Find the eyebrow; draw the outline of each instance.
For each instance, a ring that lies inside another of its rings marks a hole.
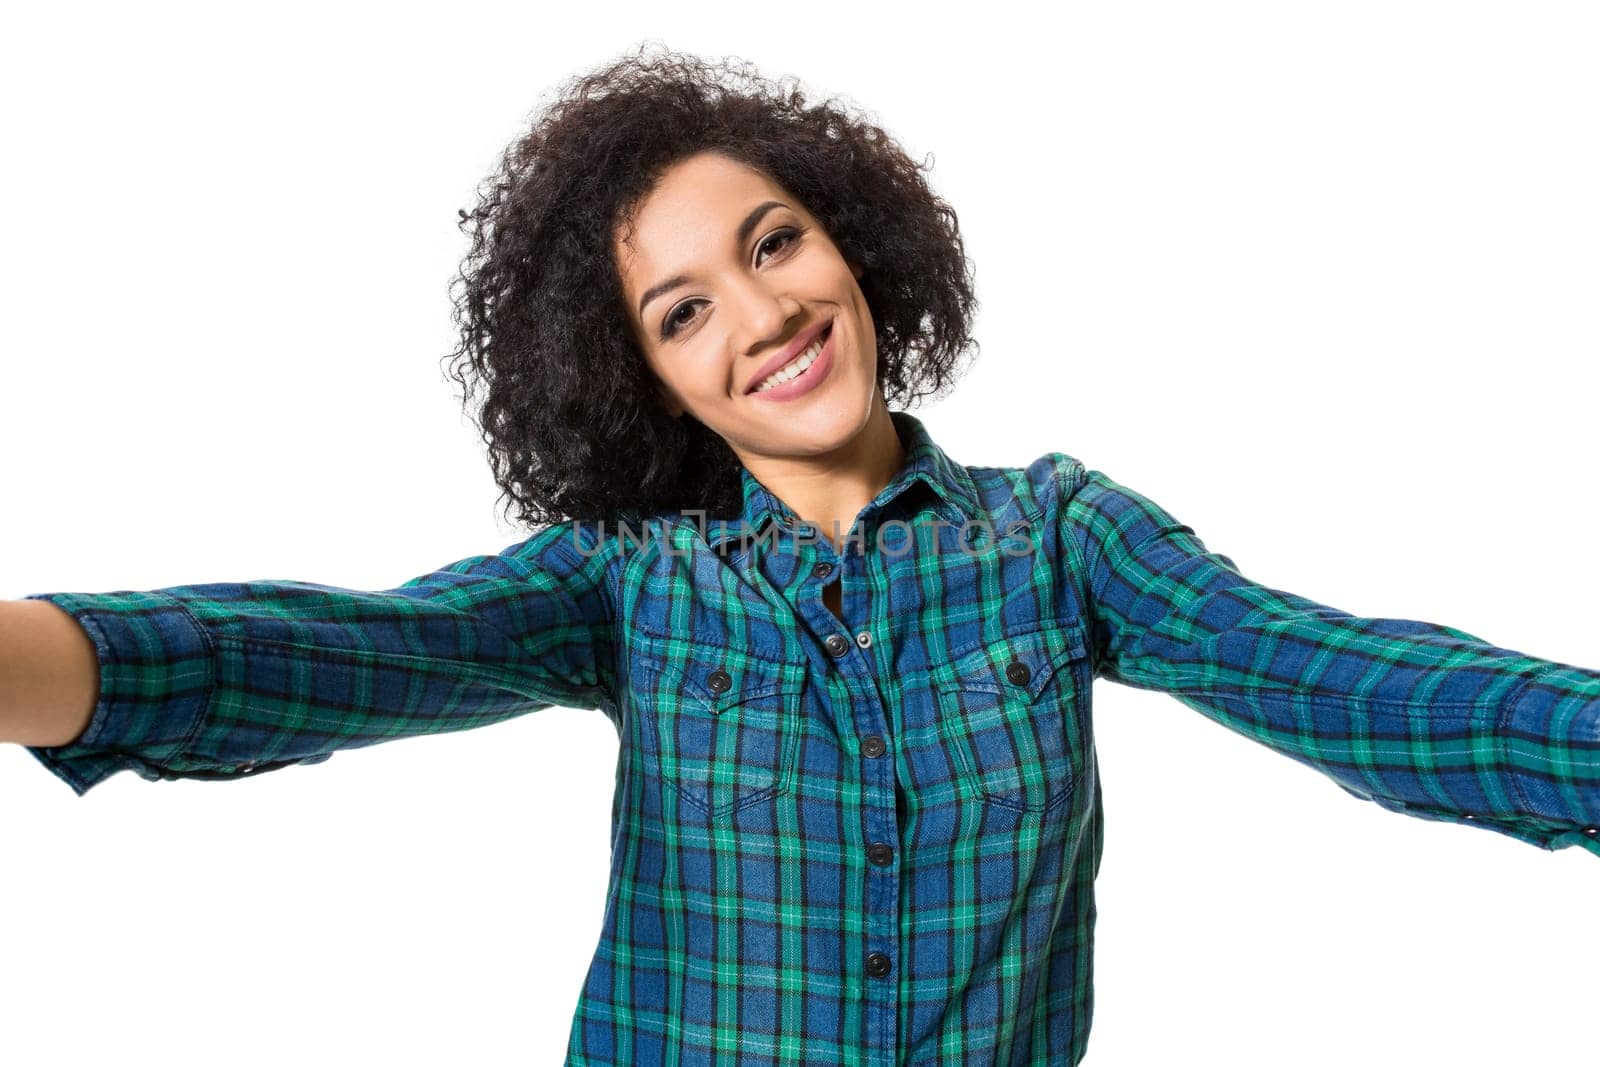
[[[779,201],[770,200],[757,205],[740,223],[736,232],[736,243],[742,245],[766,213],[775,208],[788,206]],[[639,303],[639,312],[642,319],[645,306],[652,300],[661,295],[690,281],[689,275],[678,274],[647,290],[643,295]]]

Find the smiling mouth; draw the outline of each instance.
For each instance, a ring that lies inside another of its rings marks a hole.
[[[759,393],[784,384],[803,374],[817,360],[831,333],[833,323],[831,319],[809,346],[788,363],[748,391],[753,394]]]

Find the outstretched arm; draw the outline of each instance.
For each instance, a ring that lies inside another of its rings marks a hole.
[[[1320,771],[1353,795],[1406,815],[1483,826],[1550,850],[1578,844],[1600,855],[1600,672],[1500,648],[1462,630],[1423,621],[1362,617],[1251,581],[1225,555],[1209,551],[1192,530],[1152,501],[1068,456],[1057,454],[1058,488],[1063,494],[1059,535],[1073,565],[1066,577],[1092,618],[1097,673],[1122,684],[1165,692],[1234,730]]]
[[[553,705],[602,708],[615,717],[610,557],[590,532],[568,524],[549,527],[496,555],[469,557],[385,591],[361,591],[295,581],[270,580],[183,586],[149,591],[37,594],[8,607],[7,623],[29,630],[15,656],[48,647],[44,668],[15,671],[12,652],[0,664],[0,740],[19,741],[80,795],[113,773],[129,768],[145,778],[231,778],[326,759],[335,751],[403,737],[474,728]],[[99,677],[89,684],[89,650]]]

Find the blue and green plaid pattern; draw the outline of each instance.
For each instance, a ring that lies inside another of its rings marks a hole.
[[[746,471],[738,520],[670,514],[624,530],[575,521],[550,527],[494,556],[474,556],[380,593],[276,580],[93,594],[40,594],[79,618],[99,650],[102,692],[85,735],[72,745],[30,750],[79,794],[124,768],[150,779],[244,777],[394,738],[473,728],[553,705],[600,708],[620,734],[608,908],[572,1025],[569,1065],[1077,1064],[1091,1025],[1094,892],[1104,828],[1091,718],[1094,677],[1161,691],[1392,811],[1492,830],[1549,850],[1577,845],[1600,855],[1600,673],[1496,647],[1463,631],[1420,621],[1359,617],[1253,582],[1155,503],[1060,452],[1017,469],[952,463],[913,415],[893,413],[908,459],[838,552]],[[824,606],[823,587],[841,581],[842,619]]]

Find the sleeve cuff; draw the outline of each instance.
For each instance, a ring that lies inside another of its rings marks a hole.
[[[1511,702],[1499,730],[1504,740],[1506,765],[1517,800],[1525,813],[1572,829],[1561,836],[1560,841],[1600,851],[1596,838],[1600,833],[1600,673],[1556,662],[1534,674]]]
[[[96,705],[82,735],[70,744],[59,746],[27,746],[29,751],[79,795],[118,771],[131,770],[150,781],[172,776],[163,762],[182,752],[202,723],[214,682],[213,644],[201,623],[174,598],[151,592],[33,594],[23,599],[48,601],[75,617],[93,642],[99,665],[99,688]]]

